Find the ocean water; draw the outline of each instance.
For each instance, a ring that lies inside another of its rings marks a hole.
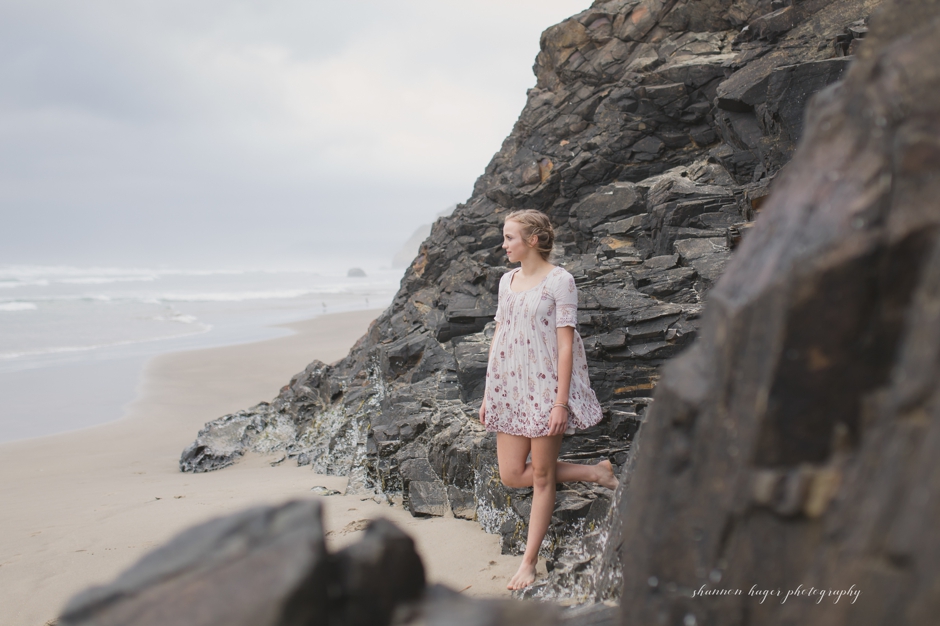
[[[347,277],[345,271],[325,265],[324,269],[234,270],[202,270],[102,267],[31,266],[0,265],[0,442],[52,434],[118,419],[132,397],[141,371],[146,360],[161,353],[257,341],[290,334],[290,330],[271,327],[328,313],[387,307],[398,288],[403,270],[366,269],[366,277]]]

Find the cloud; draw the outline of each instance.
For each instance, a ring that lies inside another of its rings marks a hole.
[[[37,2],[8,2],[0,37],[0,207],[18,230],[0,239],[12,253],[51,246],[38,223],[64,218],[80,231],[83,223],[97,225],[86,233],[88,241],[111,240],[146,225],[168,235],[186,221],[209,224],[223,214],[234,220],[219,231],[235,232],[240,224],[263,224],[266,217],[334,229],[349,225],[336,215],[338,205],[360,224],[371,215],[384,236],[400,231],[401,239],[449,204],[465,200],[474,182],[511,128],[535,79],[530,72],[542,29],[588,6],[587,0],[479,0],[469,3],[411,0],[240,2]]]

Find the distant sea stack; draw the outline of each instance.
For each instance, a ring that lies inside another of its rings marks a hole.
[[[839,483],[824,467],[833,450],[851,450],[861,436],[859,416],[842,422],[840,406],[817,427],[802,419],[820,409],[773,395],[747,396],[732,418],[703,405],[709,393],[745,394],[738,386],[777,367],[845,372],[856,390],[886,379],[856,373],[853,357],[874,359],[875,352],[827,351],[827,332],[797,340],[790,354],[761,324],[785,332],[779,307],[791,307],[793,327],[823,325],[847,342],[839,301],[868,311],[878,300],[860,298],[868,287],[852,281],[852,294],[839,291],[852,266],[806,277],[815,288],[805,298],[830,293],[832,306],[799,309],[800,291],[790,300],[768,289],[764,308],[737,309],[738,298],[774,279],[798,281],[754,251],[759,244],[787,259],[793,248],[826,244],[849,223],[864,232],[885,215],[871,200],[893,187],[890,159],[826,161],[820,146],[799,181],[782,174],[806,128],[813,128],[819,143],[837,130],[863,150],[867,135],[840,117],[865,114],[850,108],[841,81],[862,58],[871,72],[854,80],[851,93],[856,103],[874,97],[868,131],[887,133],[907,109],[891,109],[892,90],[918,89],[922,108],[940,99],[926,66],[931,42],[909,43],[891,54],[898,69],[909,59],[921,82],[876,80],[870,56],[916,24],[909,13],[935,27],[936,2],[898,2],[882,19],[893,24],[869,52],[868,18],[885,3],[875,0],[781,2],[777,0],[618,0],[600,3],[543,32],[534,69],[537,81],[512,132],[475,184],[472,196],[449,216],[437,220],[406,271],[396,298],[344,360],[332,365],[315,362],[296,375],[274,400],[208,423],[180,459],[181,470],[201,472],[228,466],[247,450],[280,451],[319,472],[348,475],[350,492],[381,493],[400,499],[416,516],[453,512],[501,535],[504,552],[518,553],[525,540],[529,491],[503,488],[498,478],[494,439],[477,421],[499,278],[507,269],[500,228],[507,212],[528,207],[546,212],[556,227],[559,261],[576,279],[580,294],[579,330],[588,352],[591,380],[606,413],[600,425],[564,440],[561,458],[586,463],[609,457],[621,472],[620,492],[573,483],[560,491],[545,551],[552,573],[524,595],[580,600],[617,598],[624,587],[620,565],[621,527],[631,524],[630,549],[643,561],[627,586],[632,603],[665,589],[660,604],[672,623],[704,623],[682,601],[701,582],[718,583],[724,570],[711,562],[728,547],[724,538],[777,547],[764,555],[765,570],[788,558],[788,576],[828,565],[779,542],[788,532],[777,519],[821,514]],[[753,276],[738,264],[737,284],[709,306],[706,327],[725,338],[682,366],[695,370],[670,374],[667,408],[650,412],[665,363],[694,344],[702,329],[706,298],[740,245],[770,274]],[[702,506],[667,524],[673,493],[688,493],[689,468],[703,468],[694,480],[754,481],[754,500],[703,500],[705,491],[687,496]],[[832,210],[833,223],[822,221],[816,234],[799,230],[800,213],[786,210],[787,199],[765,200],[778,185],[798,203],[802,187]],[[915,161],[936,165],[936,128],[903,139],[924,148],[903,153]],[[827,393],[797,372],[779,386],[820,400]],[[893,346],[875,318],[853,319],[852,331]],[[887,555],[883,581],[882,589],[906,588]],[[890,400],[878,397],[850,404],[865,416]],[[829,194],[846,179],[874,195]],[[775,210],[775,230],[751,226],[764,210]],[[699,529],[694,520],[708,509],[724,519]],[[804,117],[806,106],[814,97],[829,118]],[[903,256],[877,258],[908,276]],[[696,426],[698,411],[710,411],[705,431]],[[752,458],[768,472],[743,474]],[[836,207],[856,198],[857,215]],[[643,490],[631,496],[635,465]],[[742,364],[739,377],[722,368],[733,361]],[[638,623],[652,623],[656,616],[638,611]],[[924,196],[919,205],[936,207],[936,195]],[[904,544],[904,524],[897,528],[896,545]],[[890,237],[887,231],[870,231],[874,239]],[[742,518],[727,513],[738,501]],[[741,528],[769,528],[767,536]],[[763,512],[746,517],[752,504]],[[813,177],[828,170],[828,182]]]
[[[432,224],[423,224],[417,228],[392,259],[392,268],[407,268],[411,263],[419,252],[420,246],[427,238],[431,231]],[[445,217],[451,215],[458,205],[454,205],[439,213],[437,217]]]
[[[363,269],[356,267],[350,268],[347,272],[347,277],[354,277],[359,278],[367,276],[365,271]]]
[[[431,231],[432,224],[423,224],[417,228],[392,259],[392,268],[407,268],[411,263],[415,257],[421,245],[427,238]]]

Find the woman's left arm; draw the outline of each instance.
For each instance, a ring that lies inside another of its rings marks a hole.
[[[569,413],[565,406],[556,406],[568,404],[570,384],[573,364],[573,348],[574,328],[570,326],[563,326],[556,329],[557,337],[558,358],[557,367],[558,381],[556,398],[551,413],[549,435],[563,434],[567,428]]]

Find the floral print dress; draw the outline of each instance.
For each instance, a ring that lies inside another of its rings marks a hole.
[[[519,292],[512,291],[510,285],[519,268],[507,272],[500,279],[496,317],[499,326],[494,338],[487,369],[484,402],[486,406],[484,419],[486,429],[532,438],[548,435],[551,410],[557,396],[558,382],[557,372],[558,356],[556,327],[574,326],[572,375],[569,390],[569,420],[566,434],[595,425],[602,419],[602,410],[590,385],[584,345],[577,331],[577,311],[578,293],[573,277],[561,267],[554,267],[538,286]]]

